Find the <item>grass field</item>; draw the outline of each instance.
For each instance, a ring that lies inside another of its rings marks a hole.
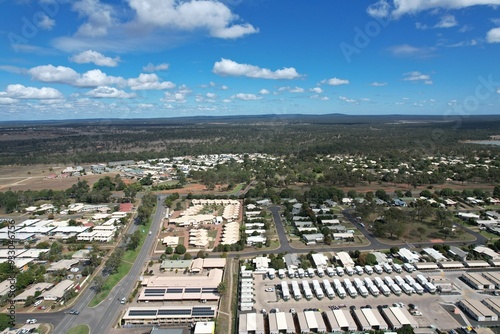
[[[67,334],[89,334],[90,332],[90,328],[86,325],[79,325],[75,327],[74,327],[67,332]]]

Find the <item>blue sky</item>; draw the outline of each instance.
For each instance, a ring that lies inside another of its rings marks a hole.
[[[157,0],[0,0],[0,120],[35,120],[58,119],[167,117],[204,115],[307,114],[343,113],[352,115],[383,114],[443,115],[444,119],[479,114],[500,114],[500,0],[318,0],[314,1],[254,0],[201,1]]]

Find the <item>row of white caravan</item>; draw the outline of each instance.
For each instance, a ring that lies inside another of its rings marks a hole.
[[[357,275],[362,275],[366,274],[371,275],[375,273],[377,274],[388,273],[402,273],[403,269],[410,273],[416,270],[412,264],[406,263],[402,265],[396,264],[391,264],[385,263],[387,264],[370,266],[370,265],[350,267],[351,266],[343,267],[331,267],[323,268],[319,267],[315,269],[311,268],[304,269],[302,268],[285,270],[280,268],[277,273],[278,278],[284,279],[287,275],[290,278],[303,278],[307,277],[312,278],[316,276],[321,277],[327,276],[331,277],[336,276],[342,276],[346,275],[350,276]],[[272,279],[276,276],[276,272],[274,269],[268,271],[268,277]]]
[[[363,297],[384,295],[388,296],[391,294],[400,295],[404,293],[408,295],[417,294],[423,294],[424,292],[435,293],[437,288],[422,275],[417,275],[416,280],[410,275],[406,275],[403,279],[400,275],[393,278],[388,276],[383,278],[377,277],[373,279],[366,277],[363,279],[355,277],[352,281],[348,278],[340,279],[336,278],[331,281],[324,279],[322,281],[316,280],[309,281],[305,280],[300,281],[294,280],[289,283],[283,280],[280,285],[282,297],[285,300],[293,299],[298,300],[304,298],[308,300],[313,298],[322,299],[326,297],[332,299],[337,296],[343,298],[349,296],[354,298],[359,295]]]

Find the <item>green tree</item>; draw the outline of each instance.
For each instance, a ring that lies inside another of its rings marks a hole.
[[[128,250],[135,250],[138,246],[140,242],[141,238],[141,232],[138,230],[136,230],[133,234],[129,235],[128,238],[126,246],[127,251]]]
[[[105,281],[104,277],[102,275],[98,275],[96,276],[95,276],[92,282],[93,283],[92,287],[95,292],[98,293],[102,290],[103,284],[104,286]]]
[[[217,285],[217,290],[220,296],[224,295],[227,291],[227,284],[224,282],[220,282],[218,286]]]
[[[181,255],[186,253],[186,247],[182,244],[178,244],[175,249],[175,253]]]
[[[165,253],[169,255],[173,253],[174,251],[174,249],[172,247],[168,246],[165,251]]]
[[[9,317],[6,313],[0,313],[0,331],[2,331],[6,329],[11,327],[12,323],[11,324],[11,320]]]

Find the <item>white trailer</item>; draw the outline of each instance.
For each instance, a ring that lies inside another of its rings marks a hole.
[[[283,269],[279,269],[278,272],[278,277],[281,279],[285,278],[285,270]]]
[[[369,275],[373,274],[373,268],[371,266],[367,265],[364,266],[364,271]]]
[[[427,291],[431,293],[435,293],[436,291],[436,287],[430,282],[426,282],[424,285],[424,287]]]
[[[374,265],[373,270],[378,274],[382,274],[383,270],[383,268],[379,265]]]
[[[380,288],[383,284],[384,286],[384,284],[383,280],[379,277],[378,276],[374,278],[375,285]]]
[[[357,291],[354,287],[354,286],[350,285],[347,289],[348,294],[353,298],[354,298],[358,295]]]
[[[394,262],[393,267],[394,272],[401,273],[403,269],[402,269],[401,265],[400,265],[396,263],[395,264]]]
[[[294,278],[296,273],[296,271],[294,269],[290,268],[288,270],[288,277],[290,278]]]
[[[336,272],[338,276],[343,276],[344,274],[344,269],[341,267],[336,267]]]
[[[363,286],[364,286],[364,282],[359,278],[357,277],[353,279],[355,287],[358,289]]]
[[[303,280],[302,283],[303,290],[304,294],[304,297],[309,300],[312,299],[313,295],[309,284],[307,280]]]
[[[323,277],[325,273],[323,269],[324,268],[319,267],[316,269],[318,277]]]
[[[379,288],[383,295],[385,296],[389,296],[390,294],[390,289],[385,285],[381,285]]]
[[[348,274],[346,275],[352,276],[354,273],[354,269],[352,267],[348,266],[346,267],[345,268],[345,272]]]
[[[417,282],[418,282],[423,286],[425,286],[425,282],[426,284],[428,281],[425,277],[424,275],[420,274],[419,273],[416,277]]]
[[[330,298],[334,298],[335,296],[334,289],[332,287],[331,282],[326,279],[322,280],[323,286],[327,296]]]
[[[400,295],[402,291],[400,287],[398,285],[394,284],[393,284],[389,286],[391,290],[394,294],[398,296]]]
[[[387,273],[392,273],[392,269],[391,265],[390,265],[387,263],[386,262],[383,266],[383,270]]]
[[[355,270],[358,275],[363,275],[364,272],[363,267],[359,266],[355,266]]]
[[[414,291],[414,290],[409,284],[405,283],[403,283],[403,286],[402,284],[401,288],[406,294],[411,295]]]
[[[281,284],[282,296],[285,301],[289,300],[290,298],[290,293],[289,289],[288,284],[286,281],[282,281]]]
[[[423,294],[424,290],[422,286],[417,282],[414,281],[411,285],[414,289],[416,293],[421,294]]]
[[[411,285],[416,282],[412,276],[410,275],[406,275],[405,278],[406,284],[407,282],[410,286]]]
[[[334,289],[330,286],[331,287],[326,287],[325,289],[326,295],[329,297],[327,298],[333,299],[335,296]]]
[[[394,277],[394,282],[401,287],[402,287],[403,284],[405,284],[404,280],[401,278],[403,277],[397,276]]]
[[[326,269],[326,273],[329,277],[333,277],[335,274],[335,272],[333,268],[331,267],[327,267]]]
[[[407,271],[411,273],[412,272],[416,269],[415,268],[412,264],[408,263],[404,263],[403,266],[403,268]]]
[[[302,297],[301,291],[299,287],[299,285],[297,281],[293,281],[291,282],[292,286],[293,295],[295,300],[299,300],[303,298]]]
[[[360,286],[358,289],[360,295],[364,297],[367,297],[369,293],[368,292],[367,288],[363,286]]]
[[[298,271],[298,277],[300,278],[304,278],[305,274],[305,272],[303,268],[298,268],[297,273]]]
[[[378,288],[374,285],[370,285],[369,287],[368,285],[368,288],[370,292],[373,296],[378,296],[379,294],[380,293]]]
[[[369,277],[365,277],[363,280],[365,286],[369,287],[369,286],[373,285],[373,283],[371,279]]]
[[[394,282],[392,278],[388,276],[387,275],[384,279],[385,282],[389,287],[394,284]]]
[[[315,276],[314,271],[314,269],[312,268],[307,268],[307,276],[311,278],[313,278]]]
[[[340,286],[336,288],[337,292],[337,294],[338,294],[340,298],[345,298],[346,296],[346,290],[341,286]]]
[[[269,278],[270,279],[274,279],[276,274],[276,270],[273,268],[269,268],[267,273]]]
[[[337,289],[340,287],[342,287],[342,285],[339,279],[333,279],[333,284],[336,290]]]
[[[321,287],[318,280],[314,280],[312,281],[314,292],[315,294],[318,299],[323,299],[324,297],[323,289]]]
[[[346,289],[350,286],[352,286],[352,285],[351,281],[347,278],[343,279],[343,282],[344,286]]]

